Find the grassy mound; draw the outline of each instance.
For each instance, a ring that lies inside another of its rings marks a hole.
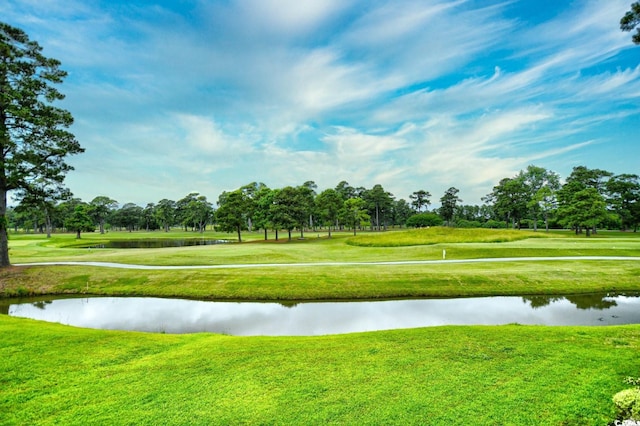
[[[380,233],[369,233],[350,238],[347,243],[354,246],[371,247],[394,247],[437,244],[442,243],[489,243],[508,242],[533,238],[544,238],[550,235],[537,232],[506,229],[453,228],[445,227],[432,227],[428,228],[404,230]]]

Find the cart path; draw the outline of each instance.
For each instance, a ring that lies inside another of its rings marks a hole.
[[[176,270],[199,269],[231,269],[254,268],[276,268],[287,267],[360,266],[426,265],[445,264],[484,263],[548,261],[580,261],[584,260],[607,261],[640,261],[640,257],[610,256],[565,256],[563,257],[516,257],[494,258],[435,260],[382,261],[362,262],[312,262],[290,263],[262,263],[240,264],[198,265],[144,265],[104,262],[84,262],[72,261],[25,263],[14,264],[14,266],[85,266],[141,270]]]

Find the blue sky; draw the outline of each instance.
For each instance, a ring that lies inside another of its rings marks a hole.
[[[320,190],[336,186],[342,180],[369,188],[378,183],[400,199],[419,189],[431,191],[434,206],[449,186],[457,187],[465,204],[477,204],[503,177],[511,177],[530,164],[548,168],[566,177],[577,164],[622,173],[640,173],[638,130],[640,126],[640,46],[633,46],[630,34],[619,31],[619,22],[632,0],[506,0],[415,1],[411,0],[177,0],[173,1],[67,0],[6,0],[0,3],[1,20],[23,29],[43,46],[45,55],[59,59],[69,75],[59,89],[68,96],[61,104],[76,118],[72,130],[87,152],[69,159],[75,169],[65,181],[76,196],[88,202],[98,194],[141,205],[167,198],[176,200],[195,190],[215,202],[220,193],[258,180],[275,189],[314,180]]]

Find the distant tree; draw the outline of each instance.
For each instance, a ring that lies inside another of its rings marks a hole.
[[[112,220],[115,225],[121,228],[123,228],[130,232],[137,230],[142,222],[143,212],[143,208],[133,203],[125,203],[120,209],[115,211],[112,215]]]
[[[356,190],[345,181],[341,181],[336,187],[335,189],[342,199],[345,201],[348,199],[356,197]]]
[[[328,226],[328,237],[331,238],[331,226],[337,226],[337,221],[339,214],[344,202],[339,193],[334,189],[326,189],[317,196],[315,200],[316,206],[316,210],[323,224]]]
[[[100,234],[104,234],[104,229],[105,221],[109,216],[118,206],[118,202],[106,196],[97,196],[89,203],[90,207],[89,212],[91,216],[99,226]]]
[[[22,190],[29,192],[32,188],[31,183],[39,179],[48,182],[62,184],[65,174],[73,168],[64,162],[66,156],[84,152],[74,135],[67,130],[73,122],[72,116],[68,111],[51,105],[55,101],[63,99],[64,95],[52,85],[63,82],[66,72],[59,69],[60,62],[42,55],[42,48],[37,42],[30,40],[27,34],[19,29],[0,22],[0,267],[10,266],[6,217],[7,203],[7,192],[14,190]]]
[[[367,213],[366,204],[364,200],[360,198],[350,198],[345,201],[343,209],[341,212],[341,216],[344,222],[353,226],[353,234],[356,235],[357,228],[363,226],[370,218],[369,214]]]
[[[408,219],[416,213],[404,199],[400,199],[392,202],[392,216],[394,225],[405,225]]]
[[[153,203],[148,203],[143,210],[142,215],[142,219],[144,226],[147,231],[160,229],[160,225],[157,220],[156,209],[156,205]]]
[[[548,232],[548,215],[554,198],[556,193],[560,188],[560,178],[558,174],[541,167],[529,165],[525,171],[521,171],[518,177],[521,177],[527,190],[527,206],[534,225],[534,231],[537,231],[537,225],[540,212],[544,215],[546,229]]]
[[[449,227],[452,221],[457,204],[463,202],[457,195],[460,191],[456,188],[451,186],[440,199],[441,205],[439,212],[440,215],[447,224]]]
[[[53,222],[52,224],[56,204],[60,201],[71,199],[72,195],[70,191],[60,183],[41,179],[37,179],[30,183],[28,190],[20,189],[16,192],[16,198],[21,200],[17,210],[20,211],[24,209],[31,210],[32,214],[37,214],[42,218],[46,231],[47,238],[51,237]]]
[[[620,21],[620,26],[621,30],[627,32],[632,31],[636,29],[636,33],[632,37],[632,41],[636,44],[640,44],[640,28],[636,28],[640,24],[640,2],[633,2],[630,9],[626,13]]]
[[[585,228],[587,237],[591,236],[591,229],[595,227],[607,218],[607,213],[605,200],[599,192],[593,187],[589,187],[573,194],[572,198],[570,203],[562,205],[558,210],[558,215],[561,223],[570,227],[577,229]]]
[[[376,184],[372,189],[364,191],[361,197],[367,204],[369,214],[372,219],[372,227],[378,231],[382,231],[383,226],[386,231],[386,221],[387,217],[391,211],[393,203],[393,195],[385,190],[380,184]]]
[[[619,216],[623,230],[630,228],[636,232],[640,221],[640,179],[638,175],[632,174],[622,174],[611,177],[608,181],[606,185],[609,198],[609,203],[613,211]]]
[[[253,204],[253,222],[256,227],[264,230],[264,240],[268,240],[268,229],[273,226],[273,223],[271,215],[271,206],[273,203],[276,192],[265,185],[260,188],[254,195]]]
[[[159,225],[163,228],[165,232],[168,232],[171,226],[175,224],[176,218],[176,212],[177,206],[175,201],[170,200],[166,199],[162,199],[156,204],[154,211],[154,216]]]
[[[242,242],[241,232],[247,225],[248,198],[242,188],[231,192],[224,192],[219,196],[218,203],[218,208],[215,214],[216,221],[220,229],[227,232],[236,232],[238,237],[238,242]]]
[[[81,204],[76,206],[73,213],[67,219],[65,222],[65,226],[69,231],[76,232],[76,238],[79,239],[81,238],[81,232],[93,232],[95,228],[94,225],[93,220],[90,216],[89,211],[89,206],[85,204]]]
[[[419,190],[413,192],[409,197],[412,201],[411,205],[417,212],[421,211],[423,206],[427,208],[431,204],[429,199],[432,195],[427,191],[423,190]]]
[[[291,233],[294,228],[300,224],[301,218],[304,220],[307,211],[299,192],[295,187],[287,186],[277,191],[275,195],[271,206],[270,213],[272,220],[275,229],[286,229],[288,232],[288,238],[291,242]]]
[[[493,191],[484,198],[485,201],[493,204],[494,211],[508,223],[510,220],[512,228],[520,228],[520,223],[526,214],[529,200],[529,191],[527,187],[523,176],[521,175],[512,178],[505,178],[500,181],[499,184],[493,187]]]
[[[570,206],[576,202],[576,194],[589,188],[594,189],[600,196],[604,200],[606,192],[607,179],[612,176],[611,172],[606,171],[599,169],[589,169],[583,166],[578,166],[573,168],[572,173],[568,176],[564,185],[557,191],[558,205],[558,211],[562,210],[565,213],[570,211]],[[583,224],[575,221],[565,221],[562,222],[566,225],[570,223],[575,227],[576,234],[581,232]],[[595,233],[595,225],[593,225],[593,230]]]

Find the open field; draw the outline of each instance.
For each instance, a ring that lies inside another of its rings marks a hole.
[[[626,387],[623,377],[640,375],[640,325],[600,327],[487,326],[439,327],[315,337],[237,337],[212,334],[170,335],[81,329],[0,315],[0,424],[361,424],[604,425],[615,419],[612,395]],[[5,295],[72,293],[171,296],[213,299],[294,300],[474,295],[561,294],[601,291],[640,291],[640,261],[629,259],[457,264],[381,266],[376,265],[197,270],[126,270],[81,266],[14,267],[1,272],[0,291]],[[565,233],[509,239],[486,243],[487,235],[451,237],[447,243],[432,242],[427,234],[395,234],[404,243],[391,247],[383,242],[395,232],[364,235],[367,243],[353,241],[350,234],[337,234],[330,240],[316,235],[289,243],[260,242],[262,234],[255,234],[254,242],[226,245],[140,250],[89,249],[74,247],[74,236],[56,236],[49,241],[39,236],[12,235],[11,252],[13,263],[80,260],[156,265],[206,265],[348,261],[378,261],[440,259],[445,249],[449,260],[533,256],[640,256],[640,239],[636,234],[602,233],[591,240]],[[141,234],[112,234],[108,238],[141,238]],[[83,237],[88,242],[104,237],[94,234]]]
[[[61,293],[174,296],[213,299],[307,300],[324,299],[535,294],[543,295],[608,291],[640,291],[640,262],[631,259],[627,261],[588,260],[428,265],[393,265],[307,266],[303,267],[201,270],[117,270],[86,266],[71,266],[14,268],[0,272],[0,295],[9,296]],[[363,262],[433,260],[441,259],[445,249],[447,259],[471,259],[512,257],[607,256],[640,256],[640,239],[637,234],[617,233],[595,238],[576,237],[569,233],[559,234],[531,233],[512,231],[475,230],[458,233],[453,229],[443,238],[441,229],[362,234],[354,238],[350,233],[336,233],[332,239],[318,237],[279,243],[256,240],[250,243],[158,249],[93,249],[73,247],[77,242],[72,235],[60,235],[48,240],[40,236],[13,236],[11,242],[12,262],[17,263],[62,261],[93,261],[153,265],[223,265],[269,263]],[[82,244],[91,244],[105,238],[145,238],[148,234],[112,233],[105,236],[90,233],[83,238]],[[150,233],[156,236],[185,237],[194,233]],[[401,246],[383,246],[397,240],[406,242]],[[205,238],[225,238],[226,234],[208,234]],[[355,245],[362,237],[368,246]],[[448,243],[438,243],[436,239],[449,239]],[[484,242],[489,238],[504,242]]]

